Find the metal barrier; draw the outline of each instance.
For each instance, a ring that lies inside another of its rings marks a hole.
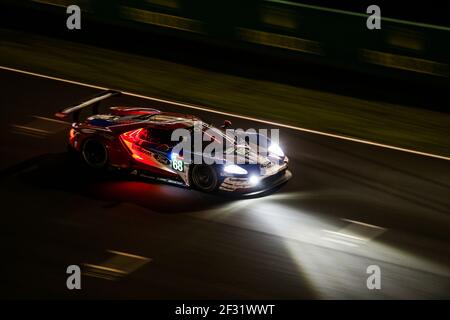
[[[72,4],[78,4],[88,19],[118,26],[125,26],[155,32],[164,30],[182,37],[194,35],[207,41],[220,39],[242,48],[259,49],[264,48],[271,53],[313,58],[319,61],[362,70],[399,71],[444,79],[450,77],[450,28],[381,17],[382,30],[369,30],[366,26],[367,14],[331,9],[279,0],[225,0],[203,1],[181,0],[110,0],[106,2],[87,0],[35,0],[23,1],[19,4],[10,0],[5,2],[10,4],[19,5],[43,14],[48,13],[66,14],[62,8]]]

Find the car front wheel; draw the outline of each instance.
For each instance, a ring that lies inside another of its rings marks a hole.
[[[206,165],[196,165],[192,167],[191,174],[191,181],[193,186],[198,189],[205,192],[211,192],[216,190],[218,186],[218,181],[219,181],[217,173],[215,169],[211,166]]]

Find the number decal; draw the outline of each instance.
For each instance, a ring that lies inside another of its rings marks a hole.
[[[172,161],[172,168],[177,171],[183,172],[184,170],[184,164],[182,160],[174,159]]]

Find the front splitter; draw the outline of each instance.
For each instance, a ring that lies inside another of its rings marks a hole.
[[[245,197],[260,196],[264,194],[272,191],[278,187],[282,185],[292,178],[292,174],[291,171],[286,169],[283,174],[278,177],[274,180],[270,177],[264,178],[266,179],[261,180],[260,185],[256,187],[243,189],[238,189],[231,191],[219,190],[219,193],[231,196],[238,197]]]

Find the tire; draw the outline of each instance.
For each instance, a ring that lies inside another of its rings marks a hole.
[[[219,179],[216,170],[212,166],[201,164],[203,165],[194,165],[191,170],[191,182],[194,187],[199,190],[206,192],[212,192],[216,190],[218,186]]]
[[[106,167],[108,162],[108,153],[106,148],[103,143],[96,139],[89,139],[84,142],[82,148],[81,152],[82,158],[85,164],[91,168],[96,169],[102,169]]]

